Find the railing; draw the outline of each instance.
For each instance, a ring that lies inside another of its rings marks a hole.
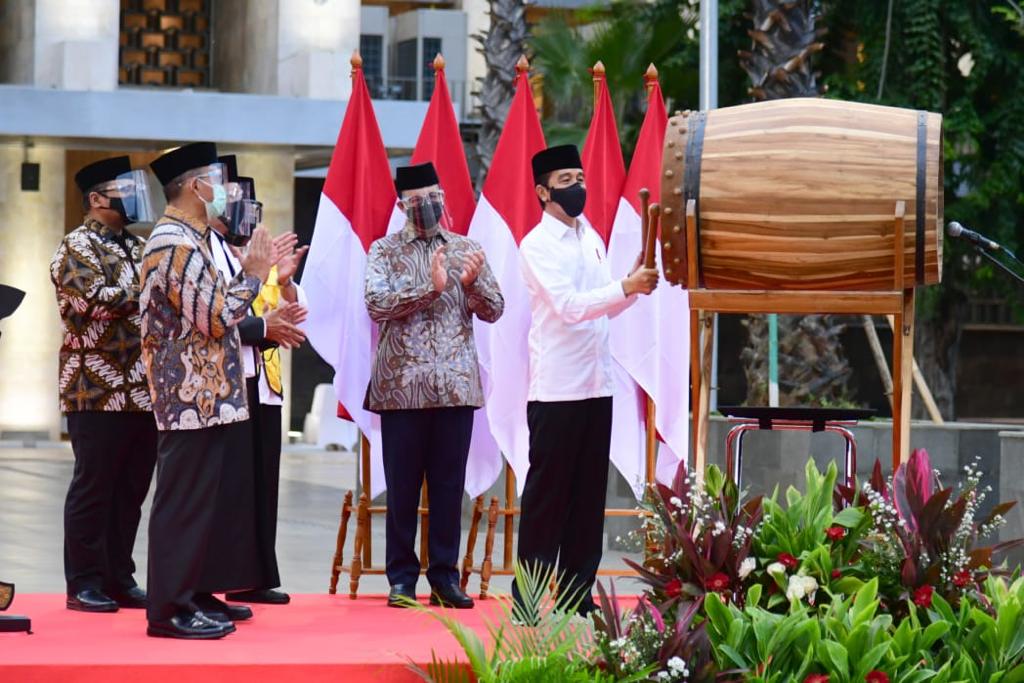
[[[372,99],[407,101],[429,101],[433,93],[433,76],[426,76],[422,78],[398,76],[381,76],[366,74],[366,81]],[[462,80],[448,80],[448,85],[453,104],[460,119],[464,119],[467,110],[468,100],[466,93],[466,82]]]

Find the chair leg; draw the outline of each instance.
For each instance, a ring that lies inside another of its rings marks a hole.
[[[370,532],[369,498],[365,490],[360,496],[358,507],[356,538],[350,575],[350,599],[356,600],[357,596],[359,583],[363,567],[362,552]]]
[[[334,557],[332,563],[332,570],[329,587],[329,594],[332,595],[336,594],[338,581],[344,564],[343,556],[344,546],[346,540],[349,520],[351,514],[353,493],[350,489],[345,495],[341,513],[339,529],[336,540],[336,547]]]
[[[483,514],[483,496],[478,496],[475,500],[470,528],[468,533],[466,551],[462,566],[462,571],[460,583],[461,588],[464,592],[468,585],[468,581],[473,569],[473,556],[477,539],[479,524]]]
[[[488,512],[488,526],[486,538],[484,555],[481,572],[481,581],[480,600],[487,599],[487,594],[489,586],[489,582],[493,571],[493,554],[498,514],[498,501],[497,497],[492,497]]]

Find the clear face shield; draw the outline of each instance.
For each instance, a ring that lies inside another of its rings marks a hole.
[[[131,171],[120,175],[114,180],[102,184],[90,190],[108,198],[110,202],[110,208],[120,213],[126,225],[137,223],[150,223],[155,222],[159,215],[146,171],[140,169]]]
[[[443,190],[437,190],[426,193],[402,197],[406,210],[407,216],[420,234],[430,234],[440,227],[450,231],[453,223],[445,202],[445,195]]]
[[[251,198],[252,188],[245,182],[231,182],[226,184],[227,198],[227,204],[224,214],[218,218],[226,229],[225,240],[230,244],[237,247],[243,247],[250,241],[253,232],[262,221],[262,204]]]

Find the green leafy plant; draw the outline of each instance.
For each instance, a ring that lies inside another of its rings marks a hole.
[[[497,621],[483,620],[492,643],[489,651],[478,634],[445,611],[434,611],[413,601],[406,601],[407,605],[440,621],[462,648],[469,664],[439,657],[432,652],[432,661],[424,668],[410,661],[410,669],[426,681],[433,683],[452,683],[475,680],[484,683],[542,682],[555,680],[572,682],[616,680],[592,670],[589,663],[594,642],[591,623],[576,616],[580,596],[570,594],[556,595],[552,590],[553,572],[539,565],[524,566],[516,562],[514,571],[521,598],[521,604],[500,598],[501,616]]]

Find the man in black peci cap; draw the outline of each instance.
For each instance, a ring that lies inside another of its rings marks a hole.
[[[613,379],[607,320],[633,304],[637,294],[648,294],[657,286],[658,271],[642,268],[639,255],[631,273],[621,280],[612,280],[603,241],[582,215],[587,197],[581,159],[575,145],[563,145],[540,151],[532,160],[536,194],[544,209],[541,221],[520,242],[520,265],[530,298],[528,425],[529,429],[529,467],[521,502],[518,555],[523,564],[552,568],[556,562],[562,579],[561,594],[579,602],[579,611],[584,614],[596,608],[591,593],[601,557],[612,418]],[[518,586],[513,586],[513,596],[518,600]]]
[[[379,338],[364,407],[381,415],[383,465],[387,487],[386,572],[391,588],[388,606],[403,607],[402,597],[414,600],[421,564],[414,551],[420,489],[426,477],[430,520],[428,581],[431,587],[430,603],[469,609],[474,603],[460,588],[456,566],[461,534],[461,504],[475,410],[484,404],[473,332],[473,315],[486,322],[495,322],[504,311],[504,300],[479,244],[451,232],[442,192],[432,163],[397,169],[396,188],[408,219],[402,230],[373,242],[368,257],[365,285],[365,301],[370,317],[379,324]]]
[[[85,212],[83,224],[65,236],[49,264],[63,330],[59,359],[59,394],[76,462],[66,497],[64,515],[64,559],[68,609],[89,612],[115,612],[121,607],[144,608],[147,594],[135,584],[132,554],[143,503],[148,491],[156,457],[156,430],[141,352],[139,293],[143,241],[127,231],[127,224],[151,219],[145,171],[132,171],[127,155],[94,162],[75,174]]]
[[[232,249],[242,269],[229,281],[219,275],[207,241],[211,222],[225,214],[228,196],[223,169],[213,143],[194,143],[171,151],[150,164],[163,187],[169,205],[150,236],[143,258],[141,298],[143,349],[158,430],[158,473],[149,526],[148,635],[192,639],[216,639],[236,630],[228,614],[206,614],[195,602],[214,528],[219,487],[227,451],[248,435],[250,417],[237,325],[246,315],[275,261],[273,242],[265,228],[256,228],[245,252]]]

